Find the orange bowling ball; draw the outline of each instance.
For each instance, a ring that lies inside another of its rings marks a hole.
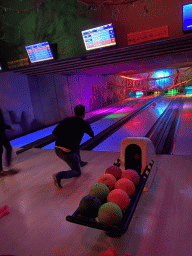
[[[119,256],[119,255],[115,249],[110,247],[106,250],[104,251],[103,251],[98,255],[100,256]]]
[[[106,173],[102,175],[101,175],[98,180],[98,183],[100,183],[104,184],[108,187],[110,191],[113,189],[115,184],[117,180],[116,179],[112,174]]]
[[[132,197],[135,192],[135,188],[134,184],[131,180],[124,178],[122,178],[118,180],[115,184],[114,190],[115,189],[121,189],[126,192],[129,197]]]
[[[117,204],[120,208],[123,212],[124,211],[128,208],[130,201],[130,200],[126,192],[121,189],[114,189],[114,190],[110,192],[107,198],[107,202],[111,202]]]

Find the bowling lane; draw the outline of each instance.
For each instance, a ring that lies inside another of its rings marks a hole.
[[[98,115],[105,114],[109,114],[114,112],[115,110],[115,108],[123,108],[121,107],[127,104],[131,103],[131,101],[135,101],[137,99],[135,98],[128,98],[124,100],[110,105],[105,107],[101,109],[99,109],[86,113],[85,120]]]
[[[185,101],[180,119],[179,125],[176,137],[172,154],[175,155],[192,155],[192,111],[192,95],[189,97],[183,97]]]
[[[18,138],[13,140],[11,140],[11,143],[14,148],[20,148],[28,144],[47,136],[52,134],[53,129],[55,128],[57,124],[56,124],[40,130],[39,131],[33,132],[29,134]],[[126,105],[130,103],[129,102],[136,100],[136,98],[129,98],[117,103],[116,103],[104,108],[86,113],[85,119],[91,118],[91,117],[103,114],[112,113],[122,108],[122,105]]]
[[[156,106],[151,105],[146,109],[129,121],[120,129],[92,150],[97,151],[103,151],[120,152],[120,147],[122,139],[126,138],[127,137],[144,137],[148,132],[152,126],[164,111],[168,105],[170,101],[170,99],[166,98],[162,98],[157,102]]]
[[[56,126],[57,124],[54,125],[46,128],[29,134],[18,138],[13,140],[11,140],[11,145],[15,148],[20,148],[27,144],[28,144],[34,141],[38,140],[51,134],[53,130]]]
[[[95,135],[96,135],[116,122],[121,119],[125,116],[133,112],[152,99],[153,97],[149,96],[151,97],[143,97],[135,102],[132,103],[132,104],[125,107],[117,108],[115,108],[113,114],[108,115],[101,119],[91,124],[91,126],[93,130]],[[55,143],[55,142],[52,143],[42,148],[46,149],[54,149]],[[82,144],[88,140],[90,139],[89,135],[85,134],[84,134],[81,144]]]

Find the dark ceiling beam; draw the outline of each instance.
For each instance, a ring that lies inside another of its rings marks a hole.
[[[104,67],[110,69],[111,66],[111,73],[116,73],[121,72],[114,69],[115,66],[122,66],[121,71],[126,71],[128,65],[131,71],[131,65],[135,63],[143,63],[148,66],[148,69],[153,69],[152,63],[157,62],[163,58],[170,57],[170,62],[171,63],[166,64],[166,68],[170,64],[170,66],[175,64],[175,66],[181,65],[182,66],[190,64],[192,61],[192,35],[188,35],[181,38],[170,39],[149,43],[132,46],[124,48],[117,48],[112,50],[108,50],[96,53],[78,57],[67,59],[58,60],[43,62],[36,64],[32,64],[28,66],[12,69],[13,72],[18,73],[29,75],[39,76],[44,75],[58,74],[69,75],[75,73],[79,73],[95,68],[100,68]],[[142,65],[138,65],[138,69],[139,67]],[[159,65],[156,66],[159,68]],[[162,63],[163,66],[163,60]]]

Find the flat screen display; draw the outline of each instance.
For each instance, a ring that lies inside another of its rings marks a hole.
[[[27,51],[29,58],[32,64],[33,63],[43,61],[54,59],[50,46],[48,42],[43,42],[38,44],[30,45],[25,47]]]
[[[190,4],[183,5],[183,30],[184,33],[188,33],[192,32],[192,3]]]
[[[115,35],[114,32],[113,26],[112,24],[109,24],[105,25],[82,31],[82,34],[86,50],[91,50],[104,47],[116,45]]]

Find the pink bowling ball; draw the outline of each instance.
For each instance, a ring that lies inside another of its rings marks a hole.
[[[135,170],[131,169],[126,169],[128,170],[123,171],[121,177],[121,178],[125,178],[131,180],[134,184],[136,186],[138,185],[140,181],[140,177],[139,175]]]
[[[115,166],[111,166],[107,168],[105,172],[106,173],[108,173],[112,175],[116,178],[116,180],[120,179],[122,174],[122,171],[119,167]]]

